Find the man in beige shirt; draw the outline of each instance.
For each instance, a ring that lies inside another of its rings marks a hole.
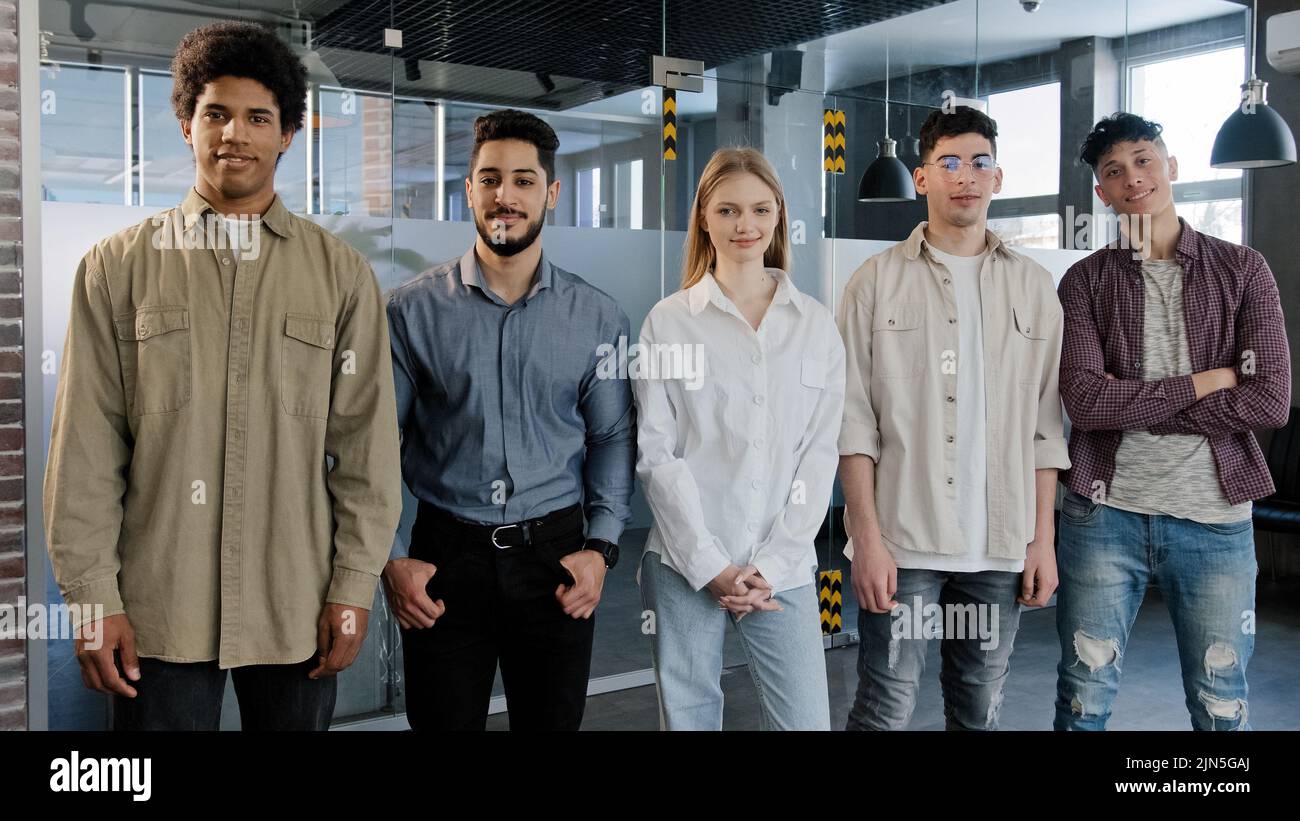
[[[859,684],[848,729],[902,729],[910,721],[925,663],[927,639],[941,638],[946,726],[951,729],[995,729],[1021,605],[1044,606],[1057,586],[1052,518],[1057,470],[1069,467],[1057,386],[1063,316],[1049,272],[1007,247],[985,226],[991,196],[1000,190],[1002,173],[996,162],[996,124],[980,111],[960,106],[953,112],[935,111],[920,130],[922,165],[913,173],[917,191],[927,197],[928,218],[905,241],[863,263],[846,286],[837,319],[847,348],[847,397],[839,444],[853,587],[859,603]]]
[[[196,161],[196,183],[180,205],[101,241],[85,255],[77,271],[56,399],[44,494],[47,541],[56,578],[68,603],[103,610],[78,626],[77,654],[86,686],[112,695],[116,729],[217,729],[227,668],[231,667],[245,729],[327,729],[334,709],[335,674],[354,661],[366,633],[368,613],[401,511],[398,438],[385,311],[374,274],[362,255],[316,225],[289,213],[273,188],[275,166],[303,121],[306,74],[301,62],[272,32],[252,24],[220,23],[193,30],[182,40],[173,63],[173,106]]]

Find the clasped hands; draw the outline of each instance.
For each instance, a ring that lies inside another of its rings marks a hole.
[[[726,568],[705,586],[718,602],[719,608],[729,611],[740,621],[746,615],[755,611],[779,611],[783,609],[775,599],[775,593],[771,585],[752,564],[742,568],[730,563]]]

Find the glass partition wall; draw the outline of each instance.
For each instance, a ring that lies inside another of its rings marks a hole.
[[[618,299],[635,334],[654,302],[678,289],[690,202],[705,163],[717,147],[748,144],[762,150],[780,174],[787,199],[794,284],[834,310],[845,284],[862,261],[904,238],[926,214],[924,197],[912,202],[858,202],[858,183],[888,131],[904,164],[915,168],[920,124],[946,101],[979,101],[999,123],[999,159],[1006,183],[990,209],[991,228],[1059,275],[1086,251],[1075,244],[1075,216],[1102,212],[1076,148],[1094,120],[1123,107],[1162,121],[1184,171],[1176,190],[1180,212],[1199,228],[1239,242],[1242,237],[1241,174],[1208,168],[1209,144],[1244,80],[1246,11],[1228,0],[1096,0],[1087,4],[1047,2],[1030,15],[1014,0],[890,0],[857,3],[759,2],[740,16],[721,2],[501,3],[489,9],[399,0],[258,0],[218,3],[106,0],[88,6],[67,0],[40,0],[44,349],[61,355],[75,264],[94,241],[179,201],[194,181],[193,159],[171,111],[169,59],[183,33],[217,19],[254,20],[274,27],[304,59],[310,82],[307,119],[276,171],[277,191],[290,209],[336,233],[367,256],[384,290],[466,250],[476,237],[464,195],[475,118],[496,108],[521,108],[547,119],[559,136],[560,197],[542,235],[550,258]],[[618,568],[609,574],[598,614],[589,693],[653,684],[646,624],[635,576],[651,515],[638,486]],[[335,726],[404,726],[404,685],[398,628],[378,594],[363,652],[341,677]],[[827,648],[853,643],[858,612],[843,551],[842,498],[836,488],[818,542]],[[82,686],[70,642],[49,643],[50,729],[106,727],[106,701]],[[674,90],[672,153],[666,151],[665,91],[651,76],[654,55],[700,61],[700,91]],[[56,378],[50,374],[28,399],[44,408],[46,444]],[[408,492],[398,539],[408,539],[416,507]],[[832,699],[851,693],[856,682],[831,677]],[[237,705],[228,691],[223,726],[238,727]],[[726,666],[742,668],[745,657],[728,639]],[[644,729],[658,722],[649,715],[628,718]],[[48,598],[60,597],[47,567]],[[505,709],[498,680],[494,710]]]

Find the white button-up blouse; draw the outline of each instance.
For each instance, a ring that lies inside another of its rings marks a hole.
[[[838,462],[837,443],[845,395],[845,350],[830,310],[814,299],[800,293],[782,270],[767,268],[779,283],[771,303],[756,332],[708,272],[698,284],[665,298],[652,308],[641,329],[638,357],[650,357],[631,370],[638,415],[638,471],[655,518],[645,549],[656,552],[697,591],[729,565],[753,564],[777,592],[813,583],[817,560],[813,541],[827,513]]]

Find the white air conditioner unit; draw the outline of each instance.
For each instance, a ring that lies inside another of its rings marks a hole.
[[[1268,63],[1275,69],[1285,73],[1300,74],[1300,10],[1273,15],[1267,19],[1266,48]]]

